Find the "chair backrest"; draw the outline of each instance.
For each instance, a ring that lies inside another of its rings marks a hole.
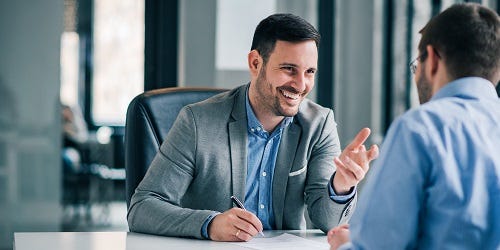
[[[175,87],[149,91],[143,93],[134,98],[129,105],[127,112],[125,132],[125,159],[126,181],[126,195],[127,207],[129,206],[131,197],[139,183],[143,178],[148,168],[181,109],[186,105],[204,100],[221,92],[227,91],[227,89]]]

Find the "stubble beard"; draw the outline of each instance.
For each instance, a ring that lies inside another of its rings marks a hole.
[[[256,89],[258,93],[257,97],[258,103],[264,104],[263,109],[267,112],[269,112],[277,116],[291,117],[296,115],[298,112],[298,108],[291,110],[285,110],[282,106],[280,102],[280,98],[272,94],[274,89],[278,95],[280,95],[279,90],[275,90],[273,86],[267,79],[266,74],[265,63],[260,71],[259,75],[256,81]]]
[[[418,79],[417,84],[417,88],[420,104],[423,104],[429,101],[432,96],[432,89],[430,84],[428,80],[425,76],[425,74],[423,74],[424,70],[423,63],[421,66],[421,77]]]

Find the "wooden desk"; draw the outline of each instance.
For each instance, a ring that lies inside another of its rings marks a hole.
[[[14,233],[14,250],[30,250],[34,249],[43,250],[47,249],[56,250],[62,249],[67,250],[141,250],[188,249],[192,250],[201,249],[218,249],[222,250],[229,249],[234,250],[247,248],[225,242],[217,242],[204,240],[158,236],[127,232],[33,232],[29,233]],[[277,236],[283,233],[287,233],[299,236],[304,238],[326,243],[326,235],[319,230],[308,230],[300,231],[264,231],[266,237]]]

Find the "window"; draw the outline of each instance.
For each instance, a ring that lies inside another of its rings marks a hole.
[[[67,31],[62,34],[61,41],[61,87],[60,98],[62,103],[69,106],[74,106],[78,105],[78,91],[79,63],[79,37],[77,33],[71,31]]]
[[[124,126],[127,106],[133,98],[144,90],[144,1],[130,0],[107,0],[105,1],[94,1],[93,36],[93,63],[92,96],[92,117],[95,125],[115,125]]]

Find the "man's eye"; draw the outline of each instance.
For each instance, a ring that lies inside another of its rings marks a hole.
[[[296,71],[295,67],[285,66],[281,68],[283,69],[281,70],[283,70],[288,73],[290,74],[294,74]]]
[[[310,69],[306,71],[308,74],[315,74],[316,70],[314,69]]]

